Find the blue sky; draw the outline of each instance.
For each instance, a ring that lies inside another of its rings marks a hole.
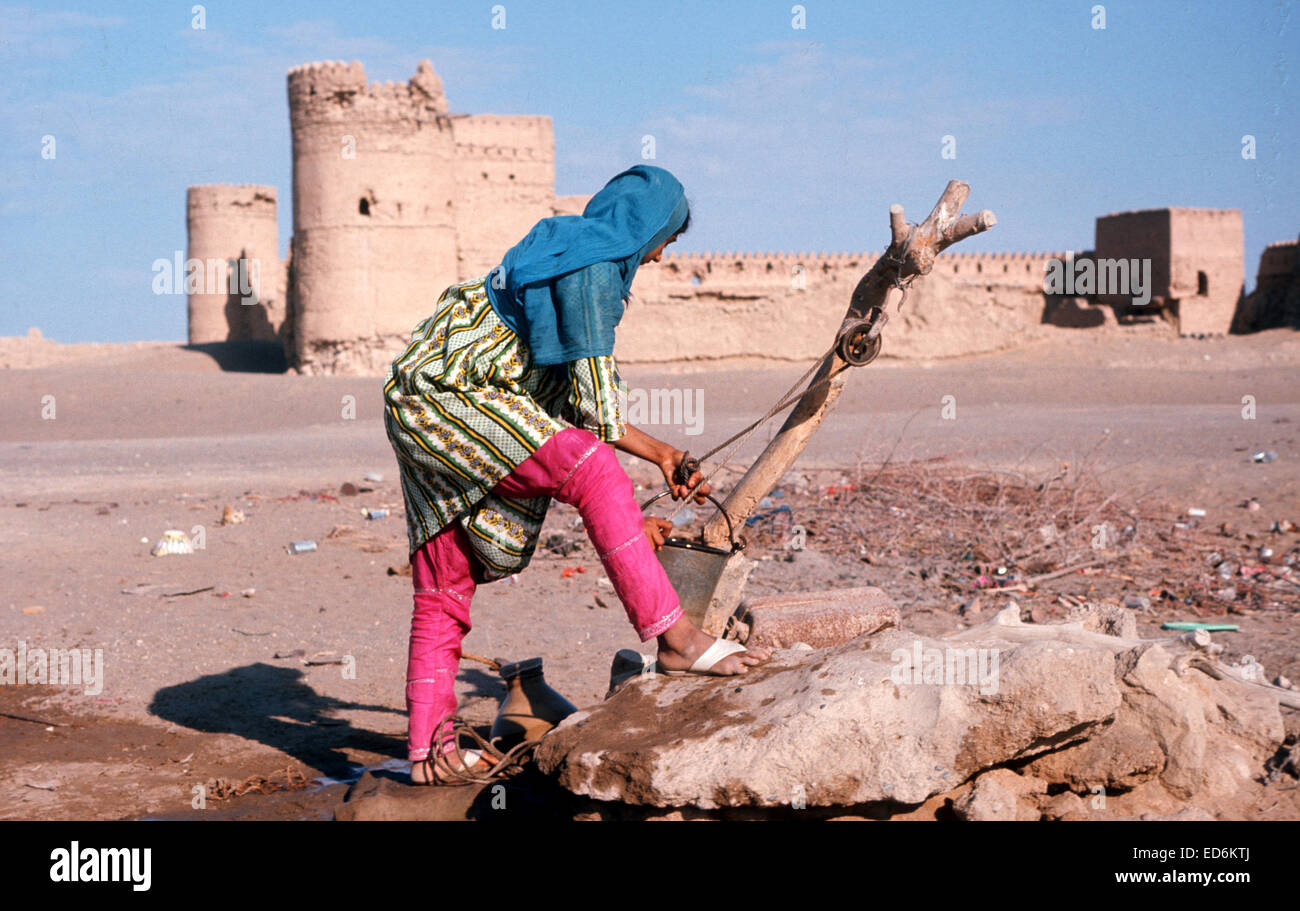
[[[902,201],[913,219],[924,216],[950,176],[974,187],[967,209],[992,208],[1000,220],[993,232],[962,244],[965,250],[1064,250],[1090,247],[1097,214],[1170,205],[1242,209],[1248,289],[1263,246],[1300,233],[1300,119],[1297,104],[1300,5],[1293,2],[1109,2],[1103,29],[1092,28],[1095,3],[805,2],[805,29],[792,28],[792,2],[625,3],[503,1],[506,28],[492,28],[494,2],[206,2],[206,29],[192,29],[192,2],[98,2],[0,7],[0,174],[1,335],[23,334],[32,325],[62,342],[185,339],[185,298],[153,295],[151,263],[185,248],[185,187],[208,182],[265,183],[279,187],[282,254],[291,232],[289,132],[285,80],[288,67],[319,59],[360,59],[371,80],[407,80],[426,56],[441,75],[453,112],[550,114],[555,124],[558,193],[592,193],[617,171],[640,160],[642,135],[656,136],[656,164],[672,169],[687,187],[694,216],[682,250],[880,250],[887,241],[887,205]],[[1242,136],[1255,136],[1256,159],[1242,159]],[[955,137],[956,160],[941,158],[943,136]],[[55,136],[55,159],[42,158],[42,136]]]

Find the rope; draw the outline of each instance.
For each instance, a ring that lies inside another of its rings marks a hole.
[[[444,726],[450,724],[454,751],[445,752],[439,748],[432,750],[430,757],[434,771],[444,784],[456,785],[485,784],[518,774],[540,740],[524,741],[504,753],[492,743],[481,736],[471,724],[453,711],[442,717],[435,728],[437,738],[442,739]],[[460,735],[467,735],[493,764],[489,770],[480,774],[474,774],[467,771],[469,764],[465,751],[460,747]],[[458,765],[452,765],[449,757],[454,754]]]
[[[735,444],[699,483],[688,488],[687,493],[666,518],[669,522],[690,504],[694,491],[703,486],[725,466],[748,437],[763,424],[788,407],[829,383],[836,377],[851,367],[849,363],[829,372],[825,377],[803,390],[798,388],[837,351],[839,338],[815,360],[805,373],[783,394],[777,403],[758,419],[696,459],[701,464],[730,444]],[[898,305],[899,311],[907,298],[909,286],[919,272],[902,281],[901,276],[906,257],[910,250],[917,228],[917,224],[910,224],[910,230],[902,245],[885,253],[886,258],[896,266],[892,286],[903,292]],[[887,319],[886,308],[882,305],[879,318],[868,333],[868,339],[875,340]]]

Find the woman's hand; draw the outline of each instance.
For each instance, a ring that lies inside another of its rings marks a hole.
[[[711,493],[712,488],[708,483],[702,483],[702,474],[698,471],[693,472],[689,479],[687,485],[676,483],[674,477],[677,469],[686,453],[669,446],[667,451],[661,460],[657,463],[664,475],[665,481],[672,493],[672,498],[678,500],[687,495],[689,488],[694,487],[693,499],[699,504],[706,503],[706,494]]]
[[[625,436],[612,443],[615,448],[629,453],[657,465],[661,470],[674,499],[680,499],[686,495],[688,487],[674,482],[673,475],[686,453],[645,433],[631,425],[627,425]],[[706,502],[705,495],[711,492],[711,487],[706,482],[694,491],[694,498],[698,504]],[[701,472],[695,471],[689,480],[689,484],[699,484],[702,480]]]
[[[651,516],[646,516],[644,522],[645,534],[650,540],[655,551],[659,551],[664,545],[665,540],[664,535],[673,529],[673,523],[665,519]]]

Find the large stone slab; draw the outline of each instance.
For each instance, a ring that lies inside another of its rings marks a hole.
[[[544,739],[538,751],[538,764],[569,790],[598,799],[663,806],[844,805],[884,801],[916,805],[992,765],[1041,754],[1113,719],[1122,699],[1111,652],[1055,642],[979,645],[923,638],[897,629],[825,650],[778,653],[771,661],[741,678],[673,678],[650,676],[631,681],[603,704],[570,716]],[[993,679],[967,678],[982,655]]]
[[[667,807],[795,807],[872,805],[898,812],[950,795],[956,815],[984,819],[1107,815],[1101,797],[1123,793],[1126,811],[1170,813],[1192,801],[1205,811],[1239,815],[1242,795],[1284,736],[1277,691],[1219,678],[1211,667],[1217,647],[1203,631],[1154,641],[1103,634],[1097,627],[1124,628],[1104,619],[1047,626],[1022,624],[1013,605],[984,625],[936,640],[894,628],[822,650],[779,650],[771,661],[738,678],[641,677],[629,682],[602,704],[572,715],[545,737],[537,752],[538,766],[570,791],[598,800]],[[1087,806],[1061,798],[1062,789],[1087,799]]]
[[[745,645],[787,648],[800,641],[818,649],[834,646],[888,627],[899,627],[900,611],[883,590],[874,586],[763,596],[744,601],[742,619],[750,628]]]

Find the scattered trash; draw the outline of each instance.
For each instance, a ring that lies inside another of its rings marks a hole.
[[[1247,499],[1242,506],[1248,511],[1254,512],[1258,511],[1261,507],[1258,501],[1254,497]]]
[[[245,598],[252,598],[256,592],[255,588],[249,588],[242,590],[240,594]]]
[[[358,487],[350,482],[346,482],[341,485],[339,493],[343,496],[357,496],[360,492]]]
[[[40,613],[44,611],[44,606],[36,605],[25,607],[21,610],[23,614],[31,615]]]
[[[303,659],[302,664],[309,667],[314,666],[337,665],[341,665],[345,664],[345,658],[337,655],[335,651],[325,651],[316,653],[309,657]]]
[[[1189,508],[1187,511],[1187,515],[1191,517],[1205,517],[1207,513],[1205,509],[1199,508]]]
[[[29,781],[24,783],[26,787],[43,790],[53,791],[58,787],[59,781],[52,779],[41,781]]]
[[[377,520],[385,518],[389,515],[389,510],[385,509],[368,509],[363,510],[363,514],[367,520]]]
[[[1274,551],[1271,547],[1263,546],[1257,550],[1258,557],[1261,563],[1270,563],[1274,555]]]
[[[391,576],[412,576],[412,569],[410,563],[400,566],[389,566],[387,569],[387,574]]]
[[[289,651],[278,651],[274,653],[273,658],[281,660],[285,659],[305,657],[306,653],[304,649],[299,648]]]
[[[216,779],[208,784],[206,795],[209,800],[223,800],[255,792],[265,795],[284,790],[301,790],[310,786],[312,781],[296,768],[287,768],[273,773],[269,776],[253,775],[235,784],[222,779]]]
[[[788,524],[793,524],[793,513],[791,507],[784,504],[773,509],[750,516],[745,523],[745,527],[752,527],[761,522],[768,522],[769,531],[775,531],[778,516],[784,514]],[[683,513],[690,511],[684,509]]]
[[[1219,624],[1195,622],[1185,622],[1167,621],[1162,624],[1162,629],[1177,631],[1187,631],[1204,630],[1208,632],[1229,631],[1239,631],[1239,626],[1232,624]]]
[[[602,576],[597,577],[596,582],[599,585],[612,588],[612,582],[606,576],[602,575]]]
[[[232,505],[225,505],[220,523],[222,526],[240,524],[247,520],[243,511],[235,509]]]
[[[574,567],[567,567],[562,569],[561,578],[563,579],[570,578],[577,574],[585,574],[585,568],[581,565]]]
[[[263,637],[272,635],[271,631],[265,632],[252,632],[246,631],[236,628],[231,628],[233,632],[246,636],[253,637]]]
[[[288,545],[287,552],[292,555],[296,555],[304,553],[316,551],[317,545],[315,541],[311,540],[305,540],[303,541],[295,541]]]
[[[381,473],[371,472],[364,476],[364,481],[375,483],[380,483],[384,481],[384,477]]]
[[[594,602],[597,607],[608,609],[609,605],[598,595],[594,595]]]
[[[1145,612],[1149,612],[1151,608],[1151,602],[1148,597],[1141,595],[1126,595],[1123,602],[1125,607]]]
[[[1238,596],[1238,591],[1234,585],[1226,588],[1221,589],[1214,592],[1214,597],[1220,600],[1232,602],[1236,600]]]
[[[277,498],[277,502],[288,502],[309,499],[315,501],[338,502],[338,498],[323,491],[312,492],[301,488],[297,495],[290,495]]]
[[[214,596],[220,598],[229,598],[233,595],[228,591],[222,591],[220,592],[214,592]]]
[[[357,532],[352,526],[346,525],[335,525],[327,534],[327,539],[333,539],[355,535]]]
[[[1296,531],[1296,526],[1293,522],[1283,519],[1274,522],[1270,528],[1270,531],[1280,533],[1289,533]]]
[[[1206,558],[1206,562],[1212,567],[1215,567],[1222,563],[1223,559],[1222,555],[1218,551],[1210,553]]]
[[[171,598],[189,596],[214,590],[215,586],[208,586],[195,590],[191,590],[165,594],[163,597]]]
[[[193,546],[183,531],[177,530],[166,530],[150,552],[154,556],[179,555],[188,555],[193,554]]]
[[[543,546],[552,553],[561,556],[567,556],[580,548],[581,542],[562,533],[554,533],[546,537]]]
[[[1253,454],[1252,458],[1255,463],[1269,463],[1275,461],[1278,457],[1277,452],[1267,451],[1260,451]]]
[[[1273,681],[1274,685],[1284,689],[1289,689],[1293,688],[1292,683],[1288,678],[1282,675],[1278,675]]]

